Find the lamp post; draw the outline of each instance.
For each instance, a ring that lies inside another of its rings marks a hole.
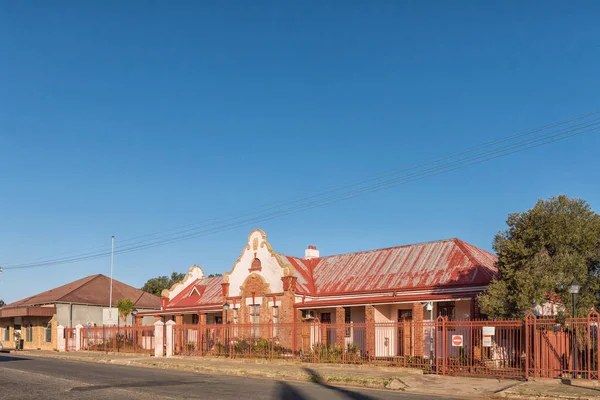
[[[229,344],[228,335],[229,337],[228,330],[228,312],[230,308],[230,305],[226,302],[223,306],[223,308],[225,316],[225,341],[227,350],[229,350]]]
[[[576,307],[576,298],[581,286],[575,279],[569,287],[569,291],[572,295],[572,310],[573,324],[572,323],[573,334],[573,378],[577,378],[577,355],[576,332],[575,327]]]
[[[132,308],[134,309],[131,312],[132,316],[133,334],[134,352],[138,351],[137,350],[137,329],[136,327],[138,310],[136,308]]]

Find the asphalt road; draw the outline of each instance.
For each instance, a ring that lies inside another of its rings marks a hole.
[[[47,399],[70,399],[87,400],[104,399],[183,399],[298,400],[321,399],[334,400],[349,399],[353,400],[398,399],[441,399],[437,397],[408,393],[338,387],[314,383],[290,382],[229,376],[210,375],[191,372],[123,366],[31,357],[7,356],[0,356],[0,400]],[[451,400],[459,397],[446,397]]]

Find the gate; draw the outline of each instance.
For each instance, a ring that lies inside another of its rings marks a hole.
[[[535,318],[532,314],[528,314],[525,323],[525,334],[527,343],[526,364],[525,371],[527,377],[536,377],[557,378],[567,376],[571,377],[575,376],[585,379],[599,379],[600,375],[599,356],[600,352],[598,336],[599,314],[593,309],[586,318],[568,318],[563,324],[552,318]]]

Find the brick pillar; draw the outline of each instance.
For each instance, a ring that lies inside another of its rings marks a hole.
[[[366,352],[368,357],[371,358],[375,357],[376,353],[375,326],[375,313],[374,315],[375,308],[371,305],[367,305],[365,308],[366,341]]]
[[[336,310],[336,346],[343,348],[345,348],[345,309],[342,307],[337,307]]]
[[[423,314],[423,305],[419,302],[414,302],[413,305],[412,315],[413,321],[412,321],[414,328],[414,340],[413,355],[417,357],[423,356],[424,339]]]
[[[199,312],[198,315],[198,350],[200,350],[200,354],[202,355],[206,348],[206,333],[207,315],[204,313]]]
[[[181,345],[182,347],[181,338],[182,340],[181,335],[177,335],[177,331],[184,331],[182,330],[183,320],[183,315],[180,314],[175,316],[175,322],[174,324],[178,327],[172,330],[176,331],[174,332],[175,336],[175,350],[177,354],[181,354]],[[173,321],[168,321],[171,322]]]

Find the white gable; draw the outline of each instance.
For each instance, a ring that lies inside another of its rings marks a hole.
[[[271,292],[276,293],[283,292],[283,285],[282,276],[292,267],[282,266],[276,253],[272,251],[271,246],[268,244],[266,234],[260,230],[253,230],[248,238],[248,244],[245,246],[241,256],[235,263],[231,272],[227,276],[229,284],[229,296],[240,296],[241,293],[240,288],[246,279],[251,273],[249,270],[255,257],[259,259],[261,263],[261,271],[252,271],[263,277],[268,284],[269,282]]]
[[[162,297],[168,297],[170,301],[179,294],[193,282],[199,279],[203,279],[204,275],[203,271],[200,267],[196,266],[192,266],[189,270],[188,274],[184,278],[181,282],[175,284],[169,289],[165,289],[161,294]]]

